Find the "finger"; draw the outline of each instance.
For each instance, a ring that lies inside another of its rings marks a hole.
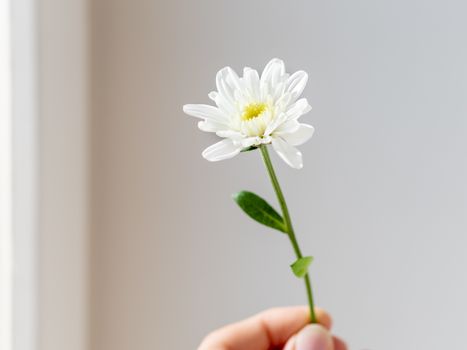
[[[309,323],[309,312],[307,307],[297,306],[299,307],[292,307],[276,308],[268,310],[245,320],[222,328],[210,334],[202,343],[199,350],[220,350],[224,349],[235,350],[247,350],[251,349],[257,350],[268,349],[272,347],[283,346],[290,337],[302,328]],[[326,312],[321,309],[316,310],[317,319],[328,329],[331,325],[331,318]]]
[[[315,313],[318,323],[320,324],[327,329],[330,330],[332,326],[332,319],[330,315],[323,309],[316,307],[315,309]]]
[[[337,337],[333,337],[334,346],[334,350],[346,350],[348,349],[346,343],[344,341]]]

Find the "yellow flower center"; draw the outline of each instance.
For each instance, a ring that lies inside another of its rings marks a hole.
[[[244,121],[248,121],[258,117],[260,115],[265,111],[267,107],[265,103],[251,103],[245,107],[242,115],[241,118]]]

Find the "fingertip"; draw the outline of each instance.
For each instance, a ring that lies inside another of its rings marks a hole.
[[[295,350],[332,350],[334,346],[333,340],[330,334],[327,329],[320,325],[316,324],[311,324],[302,329],[298,334],[296,339]]]
[[[288,340],[283,350],[295,350],[296,341],[297,335],[294,335]]]

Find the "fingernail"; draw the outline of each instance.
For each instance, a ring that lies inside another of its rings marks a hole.
[[[296,343],[296,350],[332,350],[333,345],[331,336],[327,330],[321,326],[316,324],[312,324],[307,326],[300,331],[297,336]]]

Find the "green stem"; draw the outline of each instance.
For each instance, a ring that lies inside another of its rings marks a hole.
[[[266,168],[267,168],[269,175],[271,181],[277,196],[282,212],[286,227],[287,233],[297,258],[298,259],[302,258],[302,254],[294,232],[290,216],[286,202],[279,183],[276,176],[269,154],[268,150],[266,145],[262,145],[258,148],[260,148]],[[316,323],[317,321],[315,313],[310,279],[308,273],[307,273],[304,278],[307,294],[310,312],[311,323]]]

